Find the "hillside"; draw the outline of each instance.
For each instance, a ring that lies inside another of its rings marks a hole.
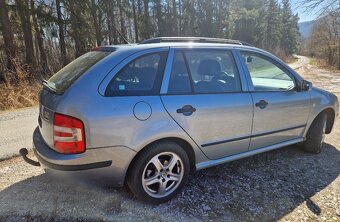
[[[301,34],[301,37],[304,38],[308,38],[311,33],[313,26],[317,21],[318,20],[312,20],[314,21],[309,21],[298,23],[299,30]]]

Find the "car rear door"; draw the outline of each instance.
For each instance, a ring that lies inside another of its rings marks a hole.
[[[245,68],[248,72],[249,89],[253,98],[254,104],[254,116],[253,121],[252,136],[249,149],[251,150],[261,148],[280,143],[298,139],[302,139],[302,135],[304,131],[308,117],[310,106],[310,96],[308,91],[301,92],[296,90],[296,81],[294,75],[281,63],[261,53],[246,51],[241,51],[242,61]]]
[[[253,112],[252,99],[250,94],[242,91],[247,89],[244,76],[239,71],[240,63],[234,59],[233,51],[229,49],[182,49],[178,48],[170,50],[169,57],[161,91],[161,98],[166,109],[171,116],[179,125],[201,148],[208,158],[212,159],[216,159],[247,151],[249,146]]]

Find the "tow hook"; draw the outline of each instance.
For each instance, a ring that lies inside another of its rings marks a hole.
[[[25,162],[34,166],[40,166],[40,163],[31,159],[27,157],[28,151],[26,148],[21,148],[19,151],[19,153],[23,158]]]

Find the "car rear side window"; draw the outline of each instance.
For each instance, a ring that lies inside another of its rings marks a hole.
[[[158,52],[160,53],[155,53],[144,55],[136,59],[131,62],[118,72],[108,86],[105,95],[108,96],[131,96],[150,95],[154,95],[159,94],[160,86],[163,74],[166,57],[167,52]]]
[[[65,90],[71,86],[73,82],[79,78],[82,75],[90,68],[105,57],[110,54],[113,50],[111,51],[92,51],[85,54],[81,56],[63,68],[54,75],[46,82],[45,83],[48,88],[60,94],[64,92]]]
[[[231,51],[225,50],[205,49],[199,50],[183,50],[182,55],[179,53],[175,54],[175,58],[172,70],[168,92],[170,94],[182,94],[191,92],[191,86],[192,84],[194,94],[221,93],[241,92],[241,84],[238,71]],[[187,82],[191,80],[191,85]]]

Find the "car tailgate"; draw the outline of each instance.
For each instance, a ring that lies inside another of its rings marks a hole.
[[[62,96],[51,91],[44,87],[40,93],[39,100],[39,118],[38,116],[39,128],[40,132],[46,144],[52,149],[54,149],[53,122],[55,110],[56,110]]]

